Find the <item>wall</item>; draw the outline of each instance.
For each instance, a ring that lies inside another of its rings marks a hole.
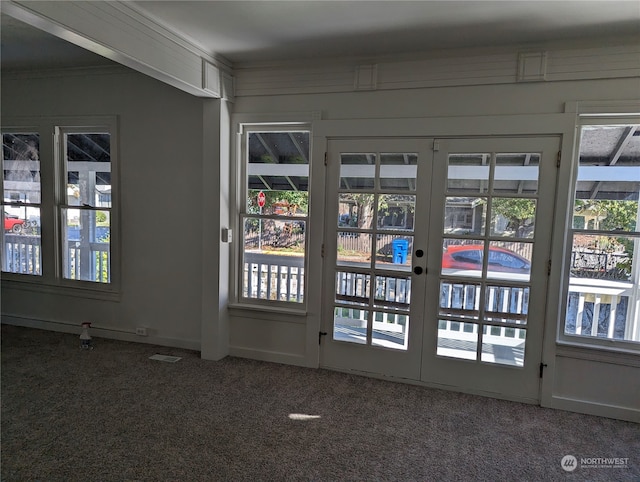
[[[19,116],[52,116],[115,115],[119,118],[122,247],[120,300],[114,301],[75,297],[18,289],[5,281],[2,286],[2,307],[3,321],[74,332],[81,320],[91,320],[94,324],[93,334],[196,349],[200,349],[201,319],[202,241],[203,102],[215,103],[219,101],[199,99],[125,68],[75,72],[38,77],[34,75],[14,77],[2,74],[2,117]],[[149,336],[145,338],[134,335],[136,326],[147,327]],[[217,162],[217,156],[211,156],[210,162]]]
[[[327,88],[317,85],[314,93],[299,93],[293,88],[291,94],[268,95],[269,87],[261,90],[254,85],[244,93],[239,89],[234,110],[237,122],[268,121],[270,116],[276,121],[306,120],[307,116],[319,115],[322,119],[313,122],[313,129],[324,131],[325,124],[343,120],[352,129],[343,136],[366,131],[366,127],[357,127],[359,122],[365,126],[372,118],[421,122],[423,118],[441,119],[443,124],[455,126],[458,120],[471,116],[508,116],[565,115],[565,103],[578,100],[599,102],[638,99],[639,83],[637,75],[630,76],[549,82],[515,82],[487,85],[458,86],[341,92],[332,92]],[[640,367],[636,356],[624,357],[611,356],[604,362],[584,354],[576,355],[556,354],[557,346],[551,341],[542,357],[548,364],[544,382],[550,388],[544,392],[542,403],[547,406],[612,417],[640,421],[640,386]],[[321,365],[321,353],[317,346],[317,334],[321,327],[317,320],[321,302],[310,300],[316,291],[310,291],[309,313],[294,320],[270,313],[264,314],[236,308],[232,309],[230,324],[230,353],[241,356],[311,366]],[[573,118],[569,113],[563,130],[549,133],[562,134],[564,138],[562,158],[568,161],[572,158]],[[617,388],[603,391],[601,384],[588,382],[587,377],[576,378],[573,372],[587,370],[599,379],[612,381],[607,386]],[[546,330],[554,340],[559,321],[550,307]],[[238,85],[249,85],[242,75],[260,75],[259,68],[245,72],[237,70]],[[560,262],[554,265],[553,278],[559,279],[562,275]],[[313,146],[316,162],[325,146]],[[275,69],[268,78],[269,85],[277,85]],[[320,257],[319,251],[309,251],[312,262]],[[314,141],[325,142],[322,138],[314,137]],[[257,91],[261,95],[244,95]],[[422,132],[429,137],[434,132]],[[449,135],[461,134],[452,130]],[[505,134],[497,131],[489,134]]]

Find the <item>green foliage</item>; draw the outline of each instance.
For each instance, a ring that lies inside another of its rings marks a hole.
[[[509,221],[513,228],[519,231],[525,227],[526,223],[534,218],[536,210],[536,204],[534,200],[530,199],[508,198],[493,198],[492,203],[492,211],[494,215],[498,214],[509,220]]]
[[[96,211],[96,221],[98,224],[102,224],[106,223],[107,219],[107,216],[105,212],[101,211]]]
[[[291,206],[296,205],[296,213],[308,213],[308,191],[283,191],[263,190],[265,197],[265,204],[263,208],[263,213],[270,212],[276,203],[285,203]],[[248,192],[247,205],[247,212],[250,214],[258,214],[260,211],[257,201],[259,190],[251,190]]]

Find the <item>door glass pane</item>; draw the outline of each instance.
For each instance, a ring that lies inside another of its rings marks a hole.
[[[494,279],[525,281],[529,281],[531,269],[531,259],[533,248],[533,243],[519,242],[511,242],[491,241],[489,247],[487,273],[487,278]]]
[[[337,252],[336,263],[341,266],[361,267],[365,268],[371,265],[372,234],[355,232],[347,232],[339,231],[337,234]]]
[[[520,367],[524,366],[524,356],[526,336],[526,329],[501,326],[484,325],[483,330],[481,361],[485,362]]]
[[[408,314],[403,314],[383,312],[374,312],[372,338],[372,345],[377,346],[402,350],[407,350],[408,336],[409,318]]]
[[[344,153],[341,156],[340,179],[340,188],[348,190],[360,190],[365,189],[370,190],[374,189],[376,154],[372,153],[356,153],[352,154]]]
[[[460,318],[464,318],[477,320],[479,316],[480,302],[480,293],[481,285],[461,282],[441,281],[440,288],[440,316],[454,316]]]
[[[416,191],[417,161],[417,154],[413,153],[384,153],[380,155],[380,173],[379,178],[380,188],[383,190]]]
[[[378,234],[376,237],[376,260],[375,267],[378,269],[389,269],[405,271],[410,271],[412,263],[413,241],[413,236],[408,236],[385,234]]]
[[[445,203],[444,226],[444,234],[484,236],[485,232],[487,197],[446,197]]]
[[[411,279],[407,277],[385,276],[376,276],[376,287],[374,297],[374,305],[378,307],[401,309],[402,310],[409,310],[411,287]]]
[[[442,274],[452,276],[482,277],[482,273],[485,241],[480,239],[476,240],[465,240],[443,239]]]
[[[476,360],[477,356],[478,338],[478,324],[441,319],[438,324],[437,355],[441,356],[471,360]]]
[[[494,236],[524,238],[533,238],[535,229],[536,200],[524,198],[497,198],[493,197],[491,201],[491,235]]]
[[[368,230],[373,228],[374,206],[374,194],[368,193],[339,193],[339,213],[337,221],[340,228],[355,228]]]
[[[449,193],[462,192],[469,192],[482,193],[487,192],[489,178],[491,154],[450,154],[448,158],[448,174],[447,189]]]
[[[336,291],[335,300],[340,303],[354,305],[369,306],[371,276],[368,274],[341,271],[336,272]]]
[[[505,153],[496,154],[496,163],[494,175],[493,191],[495,193],[533,194],[537,193],[538,179],[538,172],[540,160],[540,154],[532,153],[523,153],[519,154]]]
[[[526,324],[528,311],[529,297],[530,287],[516,287],[489,285],[486,287],[485,300],[485,317],[487,321],[517,324]]]
[[[367,344],[367,339],[368,311],[354,308],[342,307],[334,307],[333,339],[337,341],[342,341],[359,344]]]
[[[383,230],[407,230],[412,231],[414,227],[415,196],[409,195],[383,194],[379,196],[377,218],[377,228]]]

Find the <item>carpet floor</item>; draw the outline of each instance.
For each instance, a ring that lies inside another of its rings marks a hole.
[[[535,406],[385,381],[337,372],[296,367],[230,357],[218,362],[201,360],[198,352],[95,338],[95,350],[80,350],[78,336],[2,325],[1,481],[477,481],[543,481],[547,480],[640,481],[640,424],[547,409]],[[581,458],[627,457],[626,467],[589,467],[580,464]],[[563,471],[560,461],[566,455],[575,455],[579,466],[572,472]],[[183,358],[175,364],[148,359],[156,353]]]

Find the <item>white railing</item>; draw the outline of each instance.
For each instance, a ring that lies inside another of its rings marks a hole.
[[[634,284],[627,282],[619,282],[595,279],[571,278],[566,317],[566,333],[571,334],[582,335],[612,339],[623,339],[632,340],[637,338],[638,325],[637,314],[632,317],[633,309],[634,289]]]
[[[3,263],[3,271],[14,273],[38,275],[42,275],[42,260],[40,236],[27,235],[4,234],[4,247],[2,259]]]
[[[78,241],[68,241],[67,248],[64,258],[63,272],[66,279],[76,279],[88,281],[109,283],[111,278],[110,261],[110,244],[101,242],[89,243],[85,244]],[[13,273],[35,275],[42,275],[41,237],[37,235],[17,235],[5,233],[4,238],[3,263],[3,271]]]
[[[242,296],[245,298],[293,302],[301,303],[304,299],[304,279],[305,273],[303,256],[295,256],[275,255],[244,251],[243,290]]]

